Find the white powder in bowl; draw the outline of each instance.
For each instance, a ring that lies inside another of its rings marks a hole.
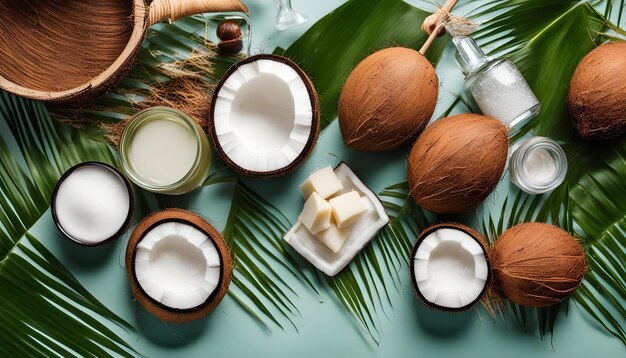
[[[58,225],[62,231],[72,239],[89,244],[97,244],[114,236],[124,225],[129,214],[131,203],[131,195],[125,182],[118,173],[105,166],[93,163],[70,170],[70,174],[59,184],[53,204]]]

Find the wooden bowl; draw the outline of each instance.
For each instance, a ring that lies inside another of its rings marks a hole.
[[[128,72],[140,47],[147,29],[151,25],[165,19],[172,21],[180,17],[207,12],[248,12],[247,7],[238,0],[19,0],[0,0],[0,89],[25,97],[46,101],[85,101],[103,93],[115,86]]]

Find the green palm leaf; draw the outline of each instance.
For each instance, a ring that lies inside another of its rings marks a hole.
[[[381,0],[377,1],[361,0],[350,0],[320,20],[286,50],[279,49],[275,52],[290,58],[299,64],[312,79],[319,94],[323,128],[333,121],[337,114],[337,102],[344,83],[352,69],[365,57],[376,50],[391,46],[402,46],[415,49],[421,48],[428,35],[418,27],[430,13],[412,6],[401,0]],[[447,42],[447,38],[436,41],[427,52],[427,56],[432,63],[437,63]]]
[[[265,316],[282,328],[278,315],[285,318],[293,325],[293,317],[300,314],[292,298],[298,295],[275,268],[278,265],[317,293],[316,285],[299,269],[293,254],[286,250],[282,238],[291,225],[288,219],[277,209],[243,183],[234,179],[236,183],[230,211],[223,235],[235,258],[235,272],[232,289],[228,292],[235,300],[264,326],[268,327],[261,315]]]
[[[626,176],[626,140],[622,139],[616,142],[603,145],[591,144],[579,144],[578,148],[570,152],[571,161],[578,163],[571,174],[570,187],[570,209],[576,223],[581,229],[586,246],[588,265],[588,272],[582,286],[575,294],[575,301],[612,334],[626,344],[626,288],[624,259],[626,255],[626,206],[624,202],[626,191],[623,183]],[[593,156],[580,155],[584,153],[594,153]]]
[[[512,0],[510,1],[493,1],[480,8],[477,17],[493,11],[506,11],[493,20],[486,22],[476,36],[480,43],[493,53],[514,51],[509,57],[519,68],[542,104],[541,114],[525,126],[515,139],[532,130],[538,135],[547,135],[557,139],[569,141],[575,136],[569,121],[565,100],[569,81],[577,65],[584,56],[604,39],[602,33],[615,28],[604,17],[588,4],[575,1],[564,1]],[[532,13],[533,21],[526,21]]]
[[[28,231],[47,210],[53,187],[61,173],[79,161],[98,160],[113,163],[113,156],[107,146],[87,139],[75,130],[70,131],[53,122],[42,104],[0,93],[0,115],[3,125],[8,126],[12,135],[5,133],[0,139],[0,248],[0,331],[0,356],[49,356],[53,355],[108,356],[133,356],[135,352],[130,345],[97,318],[103,318],[128,330],[132,329],[129,324],[109,310],[86,290],[58,260],[35,238]],[[8,139],[14,141],[19,149],[19,158],[26,163],[23,167],[7,144]]]
[[[386,306],[393,306],[389,293],[389,279],[397,290],[400,286],[402,269],[408,265],[408,258],[411,246],[423,228],[429,224],[423,210],[416,206],[408,192],[407,183],[403,182],[385,188],[379,196],[388,213],[390,220],[389,224],[380,232],[346,268],[333,277],[327,277],[326,281],[342,304],[364,329],[367,334],[378,344],[380,340],[380,323],[377,318],[379,310],[384,310]]]

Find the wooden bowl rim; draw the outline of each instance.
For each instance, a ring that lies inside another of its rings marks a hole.
[[[123,51],[118,57],[107,69],[80,86],[65,90],[59,91],[52,91],[38,90],[25,87],[9,80],[0,74],[0,88],[8,91],[17,95],[33,99],[47,101],[57,101],[74,97],[107,84],[118,72],[123,70],[132,61],[143,40],[148,24],[149,7],[144,0],[132,0],[133,4],[132,16],[134,20],[132,33]]]

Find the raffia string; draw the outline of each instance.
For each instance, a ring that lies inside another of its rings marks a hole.
[[[433,14],[427,17],[424,21],[422,25],[422,29],[430,35],[440,23],[444,21],[450,14],[450,12],[457,2],[457,0],[447,0],[445,4],[441,7],[436,10]],[[437,32],[437,36],[442,36],[445,32],[445,28],[440,28]]]
[[[419,51],[423,56],[433,42],[435,38],[444,34],[446,29],[452,36],[467,36],[478,28],[478,23],[462,17],[451,14],[445,7],[437,10],[436,12],[425,19],[422,25],[422,29],[430,34],[429,36]],[[446,6],[451,2],[456,3],[456,1],[447,1]]]
[[[457,0],[447,0],[445,4],[440,8],[436,10],[433,14],[427,17],[424,21],[422,25],[422,29],[427,32],[429,36],[424,44],[419,51],[423,56],[434,40],[435,37],[443,35],[445,32],[445,21],[449,18],[451,9],[457,4]]]
[[[166,19],[171,22],[179,18],[195,14],[199,14],[209,12],[239,12],[248,13],[248,8],[241,1],[237,0],[155,0],[150,4],[149,22],[152,24]]]
[[[447,18],[444,22],[445,27],[448,32],[453,36],[466,36],[477,30],[480,24],[469,19],[454,15],[449,14]]]

